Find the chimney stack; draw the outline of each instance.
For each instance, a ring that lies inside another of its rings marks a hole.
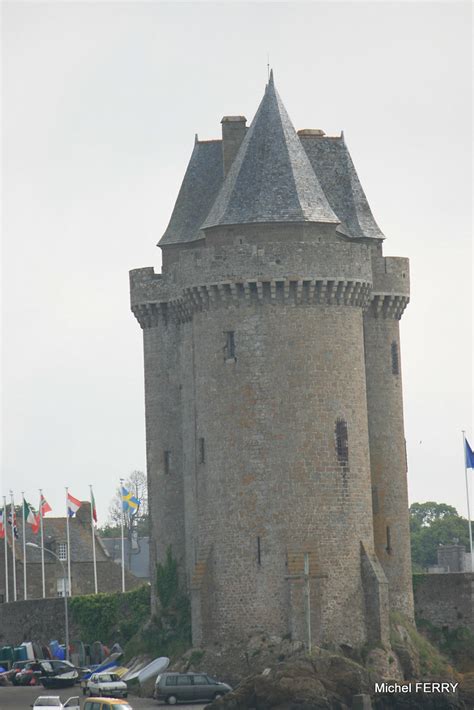
[[[222,140],[223,158],[224,176],[226,176],[233,162],[247,131],[246,120],[246,116],[224,116],[221,121],[222,127]]]

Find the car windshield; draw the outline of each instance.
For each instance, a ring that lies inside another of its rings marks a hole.
[[[101,682],[116,682],[120,680],[119,676],[115,674],[103,674],[98,677],[98,681]]]
[[[41,697],[36,700],[33,707],[61,707],[61,702],[59,697],[48,697],[44,696],[46,697]]]

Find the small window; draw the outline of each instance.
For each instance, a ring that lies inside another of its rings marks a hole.
[[[64,597],[64,593],[66,590],[66,595],[70,594],[69,593],[69,588],[68,579],[66,578],[60,578],[58,579],[57,580],[57,596],[60,597]]]
[[[172,462],[171,451],[169,450],[165,450],[164,453],[164,471],[167,475],[171,473],[171,466]]]
[[[205,440],[202,436],[199,439],[199,463],[204,465],[205,461]]]
[[[177,676],[168,676],[166,679],[166,685],[169,686],[173,685],[174,687],[177,683]]]
[[[180,675],[178,676],[177,685],[180,686],[188,686],[192,684],[192,679],[190,675]]]
[[[393,341],[391,345],[391,358],[392,370],[392,374],[396,375],[400,375],[399,362],[399,356],[398,345],[396,341]]]
[[[392,552],[391,539],[391,531],[389,526],[387,526],[386,529],[386,552],[389,554],[393,553]]]
[[[193,676],[193,679],[194,685],[208,685],[209,683],[207,677],[208,676],[202,675],[197,674]]]
[[[347,422],[343,419],[338,419],[336,422],[336,449],[338,461],[341,465],[347,465],[348,461],[348,439]]]
[[[67,559],[67,544],[65,543],[59,543],[58,548],[58,556],[61,561],[66,561]]]
[[[226,339],[226,344],[224,349],[225,351],[225,360],[235,359],[235,331],[225,331]]]
[[[258,565],[261,565],[261,539],[258,535],[257,540],[257,561]]]
[[[373,486],[372,487],[372,501],[373,513],[378,515],[379,511],[379,506],[378,493],[377,486],[375,485]]]

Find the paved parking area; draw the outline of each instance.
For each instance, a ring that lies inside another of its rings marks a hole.
[[[81,708],[84,700],[81,688],[74,688],[58,691],[49,691],[40,687],[22,687],[10,686],[8,687],[0,687],[0,710],[29,710],[32,704],[39,695],[59,695],[63,701],[72,696],[78,695],[80,699]],[[152,699],[138,698],[130,695],[128,701],[134,710],[156,710],[158,707],[163,709],[169,706],[163,705]],[[201,710],[206,706],[201,704],[189,704],[185,705],[175,705],[174,708],[187,708],[187,710]]]

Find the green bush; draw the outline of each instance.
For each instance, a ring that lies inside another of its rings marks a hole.
[[[147,584],[129,592],[119,593],[88,595],[73,597],[68,601],[72,621],[78,628],[81,639],[86,643],[92,643],[98,639],[108,646],[118,641],[122,645],[126,644],[150,616],[150,588]]]

